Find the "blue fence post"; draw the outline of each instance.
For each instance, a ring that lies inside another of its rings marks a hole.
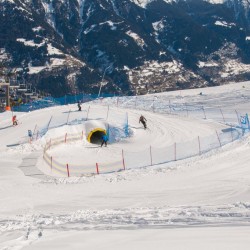
[[[126,117],[125,120],[126,118],[125,123],[124,129],[125,135],[127,138],[129,136],[129,132],[128,125],[129,127],[128,122],[128,113],[126,113]]]

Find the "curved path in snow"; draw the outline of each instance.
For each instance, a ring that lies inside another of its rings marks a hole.
[[[227,126],[221,124],[209,121],[173,115],[164,115],[145,111],[114,108],[109,108],[106,106],[96,105],[92,103],[84,105],[82,112],[78,112],[75,105],[60,106],[47,109],[39,110],[28,113],[18,114],[19,125],[15,127],[10,126],[11,112],[6,112],[6,118],[1,124],[3,128],[0,131],[0,135],[3,140],[8,142],[7,146],[13,148],[13,145],[18,150],[28,154],[29,152],[43,149],[45,143],[51,139],[59,137],[64,137],[66,133],[76,133],[80,134],[84,129],[84,124],[87,117],[88,121],[95,120],[99,120],[108,123],[111,129],[110,136],[111,139],[107,148],[100,148],[100,145],[92,144],[85,139],[59,145],[53,148],[49,151],[49,155],[53,155],[54,159],[61,163],[80,166],[95,166],[95,163],[101,163],[104,165],[122,165],[122,151],[131,158],[138,158],[138,161],[149,161],[149,148],[164,148],[177,143],[183,143],[195,139],[199,136],[207,136],[215,133],[215,130],[221,130]],[[40,157],[39,164],[39,169],[48,174],[51,174],[48,166]],[[34,131],[34,139],[39,130],[39,139],[28,144],[28,130]],[[128,115],[130,133],[130,137],[125,137],[123,128]],[[148,129],[144,130],[142,124],[139,124],[139,118],[142,113],[146,117]],[[50,129],[47,133],[46,130],[49,124]]]
[[[226,127],[225,125],[209,121],[185,117],[181,117],[174,115],[164,115],[150,112],[135,110],[130,110],[115,108],[109,108],[109,114],[107,106],[91,105],[88,116],[88,120],[102,120],[110,125],[110,141],[107,148],[101,148],[100,145],[89,143],[86,139],[80,140],[65,144],[61,144],[51,149],[48,153],[59,162],[75,166],[95,168],[95,163],[100,163],[108,168],[113,165],[117,171],[122,165],[122,149],[126,157],[135,158],[142,162],[144,157],[149,162],[149,148],[165,148],[175,143],[184,143],[193,140],[197,140],[197,136],[206,136],[215,134],[215,129],[219,131]],[[51,124],[53,128],[45,135],[45,139],[62,137],[67,133],[76,133],[80,134],[84,128],[84,121],[87,115],[89,105],[85,106],[82,112],[70,112],[68,125],[59,126],[59,121],[64,122],[69,109],[75,109],[75,104],[70,106],[53,108],[53,116]],[[129,123],[130,136],[125,138],[123,129],[127,114]],[[148,129],[144,130],[142,124],[139,124],[139,118],[142,113],[147,119]],[[40,168],[48,174],[51,174],[47,165],[43,166],[39,163]]]

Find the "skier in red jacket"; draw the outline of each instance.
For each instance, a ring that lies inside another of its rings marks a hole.
[[[16,120],[16,116],[15,114],[12,118],[12,120],[13,126],[14,126],[18,125],[17,118]]]

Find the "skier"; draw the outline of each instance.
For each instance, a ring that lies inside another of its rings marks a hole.
[[[78,107],[78,111],[81,111],[81,104],[79,100],[77,105]]]
[[[13,126],[14,126],[18,125],[17,118],[16,120],[16,116],[15,114],[12,118],[12,120]]]
[[[139,124],[141,122],[143,125],[145,130],[147,128],[146,121],[147,121],[145,117],[142,115],[141,115],[139,119]]]
[[[107,148],[107,146],[108,136],[105,134],[103,135],[102,136],[101,148],[103,145],[104,143]]]

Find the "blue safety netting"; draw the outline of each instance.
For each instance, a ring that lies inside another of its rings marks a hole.
[[[31,102],[12,107],[12,110],[18,112],[16,111],[23,112],[27,112],[39,109],[41,109],[54,106],[65,105],[77,103],[79,101],[82,103],[88,102],[97,99],[98,95],[96,95],[77,94],[79,95],[66,95],[62,97],[56,98],[50,97],[46,97],[42,99],[35,100]],[[104,94],[100,97],[102,98],[109,97],[113,97],[113,95],[108,94]]]

